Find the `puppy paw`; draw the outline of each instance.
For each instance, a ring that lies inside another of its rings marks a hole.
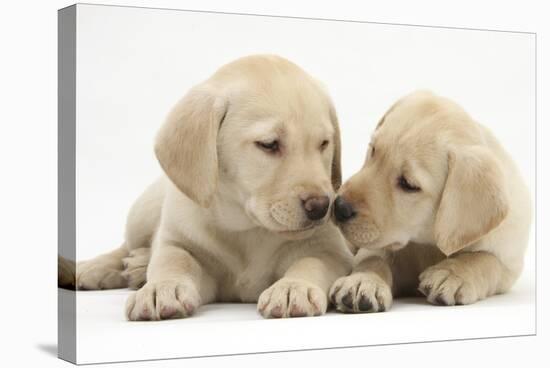
[[[391,307],[393,298],[390,286],[376,274],[371,272],[360,272],[338,279],[332,286],[329,294],[331,301],[338,310],[349,313],[366,312],[382,312],[387,310]]]
[[[124,267],[124,272],[123,270],[122,275],[127,281],[128,287],[132,289],[136,290],[142,287],[146,282],[146,276],[147,268],[150,258],[150,248],[138,248],[131,251],[130,252],[128,257],[123,258],[122,262]]]
[[[110,264],[104,264],[91,261],[90,263],[86,262],[77,266],[76,283],[76,288],[79,290],[96,290],[109,289],[124,288],[128,285],[126,279],[123,277],[121,268]]]
[[[151,283],[147,283],[140,289],[131,295],[128,299],[126,305],[126,315],[128,320],[133,321],[139,321],[158,320],[180,318],[191,316],[200,305],[201,301],[198,291],[192,282],[171,281],[166,281]]]
[[[419,277],[419,291],[427,297],[428,303],[440,305],[459,305],[470,304],[480,299],[473,282],[469,281],[463,276],[451,269],[446,268],[442,266],[435,265],[426,269]]]
[[[309,282],[295,279],[281,279],[275,283],[261,294],[258,303],[258,310],[263,317],[268,318],[279,318],[294,317],[317,316],[324,314],[327,308],[327,295],[321,288]]]

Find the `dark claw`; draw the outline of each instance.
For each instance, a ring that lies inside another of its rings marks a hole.
[[[362,295],[359,301],[358,307],[360,311],[365,311],[365,312],[370,310],[374,307],[373,306],[370,300],[364,295]]]
[[[351,292],[349,292],[342,298],[342,302],[344,305],[345,306],[351,310],[353,309],[353,297]]]
[[[435,300],[436,304],[441,305],[447,305],[447,303],[443,298],[441,294],[437,296]]]

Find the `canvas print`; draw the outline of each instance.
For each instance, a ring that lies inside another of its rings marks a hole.
[[[534,207],[536,203],[535,178],[535,34],[314,19],[79,4],[59,10],[59,356],[76,364],[271,352],[532,334],[536,333]]]

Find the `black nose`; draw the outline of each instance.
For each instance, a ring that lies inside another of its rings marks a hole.
[[[319,220],[323,218],[327,214],[330,203],[330,200],[328,196],[313,196],[301,202],[306,213],[307,218],[311,220]]]
[[[334,202],[334,211],[335,217],[338,222],[345,222],[349,220],[354,217],[356,213],[350,203],[346,201],[339,195]]]

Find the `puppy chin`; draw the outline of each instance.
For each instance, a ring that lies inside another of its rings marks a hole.
[[[305,239],[313,235],[316,229],[320,226],[326,222],[322,220],[313,222],[309,221],[305,221],[298,225],[297,227],[295,223],[290,226],[274,221],[273,220],[273,224],[266,226],[266,228],[275,233],[288,240],[298,240]]]
[[[349,223],[339,224],[338,225],[344,236],[352,246],[352,252],[356,253],[361,248],[376,249],[378,244],[379,244],[380,234],[378,227],[369,222],[359,222],[353,221]]]
[[[406,244],[398,243],[397,242],[388,245],[384,247],[393,252],[396,252],[402,249],[406,246]]]
[[[303,221],[299,223],[297,221],[287,224],[283,224],[276,220],[269,210],[262,211],[252,206],[247,206],[247,215],[256,226],[260,227],[270,232],[278,235],[287,240],[298,240],[305,239],[312,236],[318,226],[322,225],[326,221],[308,222]]]
[[[285,239],[290,240],[299,240],[306,239],[310,237],[315,233],[316,227],[311,227],[303,230],[301,230],[279,231],[275,232]]]
[[[375,242],[357,244],[356,243],[352,246],[356,248],[353,254],[357,254],[360,249],[377,250],[387,250],[391,252],[395,252],[400,250],[405,247],[408,243],[395,242],[391,242],[373,241]]]
[[[355,255],[360,249],[377,250],[388,250],[394,252],[404,248],[408,243],[408,238],[405,234],[391,236],[392,239],[389,239],[381,233],[377,225],[370,221],[359,221],[355,220],[348,223],[339,223],[338,225],[346,239],[351,245],[350,249]]]

